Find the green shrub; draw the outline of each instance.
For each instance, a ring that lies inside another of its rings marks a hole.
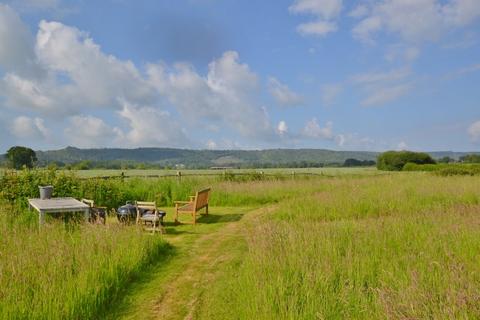
[[[408,163],[403,167],[402,171],[414,171],[435,172],[435,174],[442,176],[465,175],[480,175],[480,164],[444,164],[446,163],[438,164],[429,164],[421,165],[413,163]]]
[[[377,161],[377,167],[379,170],[394,171],[401,171],[405,164],[409,163],[424,164],[435,164],[435,162],[431,156],[426,153],[413,152],[409,151],[390,151],[382,153],[378,156]]]

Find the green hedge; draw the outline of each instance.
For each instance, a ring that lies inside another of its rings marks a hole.
[[[407,163],[426,164],[436,164],[435,160],[428,154],[419,152],[403,151],[388,151],[379,155],[377,159],[377,167],[379,170],[394,171],[401,171]]]
[[[402,171],[414,171],[435,172],[435,174],[443,176],[462,175],[480,175],[480,164],[431,164],[421,165],[413,163],[408,163],[403,167]]]

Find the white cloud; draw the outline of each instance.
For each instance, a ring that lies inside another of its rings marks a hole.
[[[218,149],[217,148],[217,144],[216,142],[212,140],[208,140],[206,144],[207,148],[207,149],[212,150]]]
[[[355,75],[351,77],[351,81],[360,87],[363,92],[367,95],[361,103],[364,106],[376,106],[383,105],[389,102],[391,102],[407,94],[410,90],[412,86],[409,76],[411,75],[411,70],[402,68],[403,69],[395,69],[388,72],[374,72]]]
[[[321,87],[321,95],[322,101],[324,105],[329,106],[333,105],[336,99],[343,89],[343,86],[339,84],[328,84]]]
[[[26,76],[39,76],[42,72],[41,68],[37,65],[33,44],[33,37],[28,28],[21,20],[15,11],[8,6],[0,3],[0,65],[8,72],[14,71],[18,74]]]
[[[408,145],[403,141],[401,141],[397,146],[397,148],[395,149],[402,151],[402,150],[406,150],[408,149]]]
[[[307,122],[303,130],[303,136],[308,137],[306,138],[323,139],[330,139],[334,138],[333,131],[333,123],[331,122],[327,122],[325,126],[326,127],[321,127],[318,122],[318,121],[315,117]]]
[[[187,148],[192,146],[192,142],[187,137],[185,130],[180,126],[179,122],[173,119],[168,112],[155,109],[151,107],[142,107],[123,102],[123,108],[118,114],[128,123],[131,129],[124,136],[124,141],[128,144],[134,146],[149,146],[153,147],[158,146]]]
[[[95,147],[104,147],[117,145],[117,143],[122,139],[122,132],[117,128],[113,128],[107,125],[102,119],[87,115],[77,115],[69,118],[69,122],[68,126],[64,131],[65,135],[68,139],[70,144],[80,147],[88,148]]]
[[[24,116],[17,116],[13,121],[11,128],[11,133],[16,137],[22,139],[45,140],[50,136],[50,131],[46,127],[43,119],[36,117],[37,118],[32,118]]]
[[[354,8],[354,9],[350,11],[348,15],[351,17],[356,18],[361,18],[365,16],[369,13],[369,10],[367,6],[368,5],[362,4],[358,5]]]
[[[302,35],[312,35],[325,36],[330,33],[337,31],[337,25],[334,23],[327,21],[323,21],[319,20],[320,21],[309,22],[307,23],[303,23],[297,26],[297,31]]]
[[[366,43],[373,43],[373,37],[376,32],[385,31],[398,35],[407,42],[420,43],[427,41],[436,41],[449,30],[456,27],[463,27],[470,24],[480,17],[480,1],[474,0],[450,0],[446,3],[438,0],[382,0],[371,3],[370,13],[353,28],[353,36],[358,39]]]
[[[277,126],[277,132],[282,136],[286,135],[288,132],[288,127],[285,121],[284,122],[283,120],[279,122]]]
[[[58,8],[61,2],[60,0],[15,0],[11,3],[20,5],[26,8],[39,9],[53,9]]]
[[[387,48],[387,52],[385,56],[385,59],[390,62],[400,61],[403,62],[410,63],[417,59],[420,54],[420,50],[416,47],[412,46],[407,46],[400,44],[395,44],[397,45],[392,45]]]
[[[75,28],[66,26],[60,23],[41,21],[39,27],[37,36],[36,50],[39,61],[50,70],[59,74],[66,74],[75,86],[65,85],[59,86],[77,99],[82,100],[90,105],[101,106],[109,106],[116,105],[119,98],[145,103],[151,101],[153,92],[132,62],[119,60],[113,56],[104,54],[87,34]]]
[[[303,104],[303,98],[298,94],[294,92],[286,85],[282,83],[277,79],[271,76],[268,80],[268,88],[270,93],[279,104],[283,106],[297,106]]]
[[[164,65],[149,65],[147,69],[152,85],[170,101],[184,117],[190,121],[208,120],[220,123],[224,126],[233,129],[242,136],[264,140],[270,140],[275,139],[275,131],[270,122],[264,108],[258,103],[258,76],[251,71],[248,65],[239,63],[239,56],[237,52],[229,51],[209,64],[207,76],[203,77],[196,72],[191,65],[177,64],[170,70]]]
[[[478,143],[476,142],[480,142],[480,121],[477,121],[470,125],[470,126],[468,129],[468,134],[469,134],[472,141]]]
[[[30,35],[27,28],[10,7],[0,5],[0,24],[0,50],[0,65],[6,72],[0,82],[0,95],[5,101],[4,105],[14,110],[22,109],[52,117],[70,117],[83,115],[100,108],[117,110],[134,128],[126,134],[128,141],[143,144],[139,137],[145,137],[147,144],[172,143],[179,145],[186,141],[181,127],[188,125],[223,128],[233,131],[243,137],[258,139],[264,141],[280,141],[277,133],[260,101],[258,77],[246,64],[240,63],[238,53],[233,51],[226,52],[219,58],[212,61],[205,76],[198,74],[190,64],[176,64],[172,67],[160,63],[146,65],[146,73],[142,73],[131,61],[124,61],[103,52],[98,44],[85,32],[58,22],[41,21],[36,38]],[[166,110],[173,107],[184,119],[165,137],[151,138],[141,126],[131,108],[139,112],[166,121],[169,116]],[[290,90],[284,98],[291,103],[299,98]],[[125,102],[134,107],[125,107]],[[35,68],[38,72],[32,73]]]
[[[332,19],[336,17],[340,14],[342,7],[342,0],[295,0],[293,4],[289,7],[289,11],[293,13],[306,13],[315,15],[320,17],[324,19]]]
[[[342,9],[343,1],[341,0],[295,0],[293,4],[289,7],[289,11],[294,14],[310,14],[317,18],[313,21],[301,24],[297,28],[298,32],[303,35],[311,35],[324,36],[337,30],[337,26],[335,20],[339,15]]]
[[[376,141],[368,137],[361,136],[356,133],[343,133],[335,136],[335,141],[338,146],[343,149],[358,150],[368,150],[370,151],[378,148]]]
[[[376,106],[383,105],[389,102],[391,102],[405,95],[409,92],[411,88],[411,84],[400,84],[398,85],[372,88],[370,92],[368,97],[360,103],[364,106]]]
[[[460,26],[464,26],[469,24],[480,17],[480,2],[477,0],[452,0],[442,8],[446,19],[447,23],[454,25]]]

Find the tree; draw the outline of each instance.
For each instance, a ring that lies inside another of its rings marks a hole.
[[[460,157],[460,161],[466,163],[480,163],[480,154],[470,154],[468,155],[467,155]]]
[[[375,165],[375,161],[367,160],[360,160],[352,158],[348,158],[350,159],[346,159],[343,165],[345,167],[354,167],[369,166],[373,166]]]
[[[394,171],[401,171],[406,163],[427,164],[436,164],[435,160],[428,154],[419,152],[403,151],[388,151],[379,155],[377,159],[377,167],[379,170]]]
[[[10,148],[7,152],[6,157],[11,167],[17,169],[17,170],[23,168],[24,166],[28,168],[32,168],[37,160],[36,153],[31,149],[26,147],[20,146],[15,146]]]
[[[438,160],[439,163],[451,163],[455,162],[455,159],[454,159],[450,157],[447,156],[443,157],[439,159]]]

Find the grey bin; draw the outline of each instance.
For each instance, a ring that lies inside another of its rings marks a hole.
[[[44,200],[45,199],[50,199],[52,196],[53,190],[53,186],[39,186],[40,195],[40,199]]]

